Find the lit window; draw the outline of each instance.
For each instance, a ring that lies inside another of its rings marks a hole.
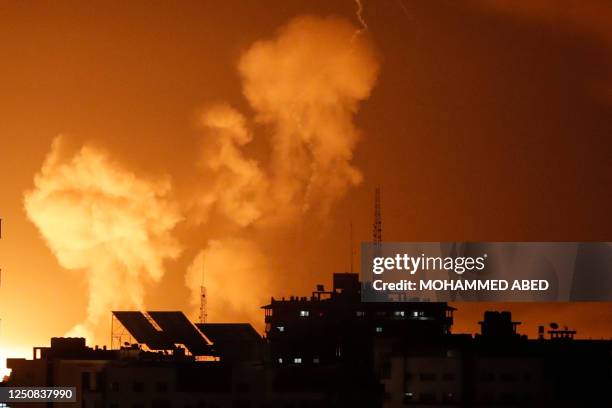
[[[405,315],[405,311],[395,311],[394,314],[395,317],[404,317]]]
[[[313,363],[318,364],[320,361],[321,360],[317,357],[316,357],[314,358],[313,359]]]
[[[309,311],[307,310],[301,310],[299,314],[301,318],[302,317],[308,317],[309,315]]]
[[[278,363],[281,364],[283,363],[283,359],[282,358],[278,358]]]
[[[365,316],[365,312],[363,311],[357,311],[356,314],[357,317],[361,317]]]
[[[294,363],[296,364],[300,364],[302,363],[302,359],[300,357],[296,357],[295,359],[294,357]]]
[[[377,328],[376,326],[376,331],[377,333],[381,333],[383,330],[383,328],[379,326]]]
[[[285,330],[284,326],[277,326],[278,331],[280,332],[284,332]]]

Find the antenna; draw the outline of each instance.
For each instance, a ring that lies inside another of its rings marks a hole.
[[[381,251],[382,239],[382,229],[381,206],[381,200],[380,187],[376,187],[375,192],[375,205],[374,212],[373,235],[372,240],[374,247],[375,256],[380,256]]]
[[[201,263],[202,273],[202,279],[200,289],[200,300],[199,323],[206,323],[207,319],[207,305],[206,290],[205,283],[204,254],[202,253]]]
[[[354,273],[354,256],[353,235],[353,224],[351,219],[349,226],[349,239],[350,249],[349,247],[350,253],[350,273]]]

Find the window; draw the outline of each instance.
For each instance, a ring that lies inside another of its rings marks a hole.
[[[285,330],[284,326],[277,326],[278,331],[280,332],[284,332]]]
[[[302,363],[302,359],[301,357],[298,357],[294,358],[294,363],[296,364],[300,364]]]
[[[404,317],[405,315],[405,311],[395,311],[394,314],[395,317]]]
[[[168,390],[168,384],[164,382],[157,382],[156,385],[156,391],[159,392],[167,392]]]
[[[309,311],[307,310],[301,310],[299,314],[301,318],[302,317],[308,317],[309,315]]]
[[[111,383],[110,387],[111,391],[119,391],[120,387],[119,388],[119,383],[117,382],[111,382]]]
[[[143,392],[144,390],[144,383],[139,381],[135,381],[132,385],[132,391],[137,392]]]
[[[313,359],[313,363],[318,364],[320,361],[321,360],[317,357],[316,357],[314,358]]]
[[[414,396],[413,392],[405,392],[403,398],[404,402],[412,401],[414,400]]]
[[[424,315],[424,311],[419,310],[417,311],[413,311],[412,313],[412,317],[423,317]]]
[[[378,326],[377,326],[375,330],[377,333],[382,333],[383,329],[382,327]]]
[[[282,358],[278,358],[278,363],[281,364],[283,363],[283,359]]]
[[[359,317],[363,317],[365,316],[365,312],[363,311],[356,311],[356,316]]]

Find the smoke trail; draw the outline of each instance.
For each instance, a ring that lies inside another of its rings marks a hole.
[[[363,16],[363,6],[361,0],[355,0],[356,6],[357,6],[356,15],[359,22],[362,28],[357,31],[360,33],[368,29],[368,26]]]
[[[41,169],[34,179],[34,188],[24,194],[24,203],[27,216],[35,224],[62,267],[83,272],[87,280],[89,291],[86,321],[72,329],[70,335],[83,335],[92,338],[100,324],[108,321],[108,312],[113,308],[142,307],[145,283],[159,281],[163,274],[163,260],[178,256],[180,248],[170,233],[180,218],[178,208],[167,198],[171,188],[169,180],[151,181],[140,178],[110,160],[105,153],[91,146],[85,146],[72,155],[66,155],[63,151],[62,139],[57,137]]]
[[[403,14],[410,19],[413,19],[413,15],[412,14],[406,5],[403,1],[404,0],[397,0],[397,2],[399,6],[402,10]]]

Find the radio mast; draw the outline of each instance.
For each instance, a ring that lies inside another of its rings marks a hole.
[[[201,264],[202,270],[202,277],[200,289],[200,302],[199,319],[199,323],[206,323],[207,319],[207,306],[206,289],[205,285],[204,262],[204,255],[202,252],[202,260],[201,258],[202,266]]]
[[[374,247],[375,256],[380,256],[381,252],[382,238],[382,229],[381,206],[381,200],[380,187],[376,187],[375,192],[374,214],[373,231],[373,235],[372,240]]]

